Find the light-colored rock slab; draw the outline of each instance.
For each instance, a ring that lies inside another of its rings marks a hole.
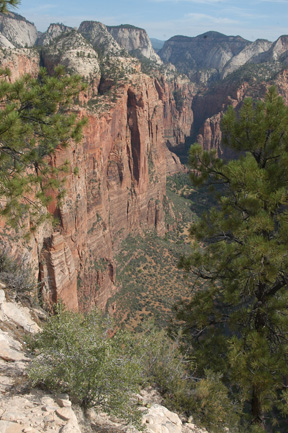
[[[2,420],[0,420],[0,433],[22,433],[23,431],[23,426],[20,425],[20,424],[8,421]]]
[[[71,408],[69,407],[62,407],[56,410],[56,413],[62,420],[67,421],[71,420],[69,421],[77,422],[77,419],[75,414]]]
[[[66,425],[60,428],[59,433],[81,433],[81,431],[77,421],[76,422],[76,423],[72,421],[69,421]]]
[[[1,358],[6,361],[20,361],[29,359],[25,356],[25,355],[22,350],[21,344],[10,336],[7,332],[0,330],[0,358]]]
[[[1,309],[4,314],[7,318],[7,319],[11,320],[28,332],[35,333],[40,331],[40,327],[33,321],[29,313],[29,309],[27,307],[23,307],[15,303],[11,302],[5,302],[1,304]]]
[[[3,304],[1,303],[6,302],[6,299],[5,292],[1,287],[0,289],[0,304]]]
[[[147,428],[148,433],[182,433],[182,423],[178,415],[170,411],[163,406],[156,404],[152,404],[152,406],[148,409],[147,413],[143,415],[143,423]]]

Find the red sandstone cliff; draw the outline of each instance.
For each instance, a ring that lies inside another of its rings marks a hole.
[[[84,308],[94,304],[103,307],[115,288],[115,267],[113,261],[113,255],[120,241],[130,233],[154,229],[161,235],[165,232],[162,203],[166,182],[165,150],[161,128],[162,108],[153,81],[149,77],[139,75],[134,77],[137,86],[125,84],[118,91],[117,103],[111,105],[109,111],[99,117],[95,114],[85,112],[89,119],[82,145],[55,153],[55,165],[61,164],[66,159],[70,161],[71,173],[67,180],[67,194],[60,210],[61,228],[57,234],[53,234],[51,243],[44,247],[42,255],[44,259],[43,273],[49,275],[54,272],[57,277],[65,269],[66,278],[60,279],[57,285],[56,277],[51,291],[56,292],[72,308],[76,308],[77,299]],[[79,175],[72,174],[75,166],[79,168]],[[77,277],[80,290],[77,298]]]
[[[160,235],[165,234],[163,199],[166,189],[167,158],[169,172],[175,172],[181,167],[177,156],[172,157],[166,146],[165,133],[168,129],[175,138],[174,143],[180,145],[190,131],[192,115],[191,106],[191,94],[178,112],[173,98],[174,84],[170,87],[164,80],[159,80],[140,73],[135,67],[128,79],[118,82],[114,88],[107,78],[101,79],[100,94],[95,96],[100,105],[90,108],[87,96],[81,95],[84,106],[78,109],[80,116],[88,117],[88,124],[85,129],[83,142],[66,149],[58,149],[53,157],[53,165],[58,166],[68,159],[70,165],[70,173],[65,175],[67,193],[59,210],[52,202],[48,210],[58,216],[60,222],[56,230],[46,224],[31,238],[29,247],[25,252],[33,264],[40,281],[44,298],[48,303],[62,299],[69,309],[87,309],[96,304],[104,309],[108,299],[116,289],[115,284],[116,270],[113,257],[121,241],[131,233],[139,233],[149,230],[155,230]],[[17,73],[14,78],[28,71],[36,73],[39,66],[39,57],[24,53],[17,56]],[[2,58],[2,65],[8,64],[13,71],[14,63]],[[78,167],[78,175],[74,174],[74,167]],[[177,88],[181,90],[181,83],[177,82]],[[96,94],[87,89],[87,94]],[[95,86],[95,81],[91,80],[91,86]],[[188,89],[183,88],[183,94]],[[114,92],[111,98],[111,88]]]
[[[83,105],[77,109],[79,116],[87,116],[89,121],[84,133],[83,142],[68,149],[57,149],[52,162],[56,167],[69,159],[71,172],[66,177],[66,195],[60,210],[52,203],[48,210],[56,214],[60,222],[56,230],[47,224],[39,229],[24,252],[27,260],[31,261],[42,288],[43,297],[48,302],[62,299],[70,309],[89,308],[95,304],[104,308],[108,299],[116,289],[115,283],[116,269],[113,258],[122,240],[134,232],[140,233],[149,230],[156,230],[161,236],[165,231],[163,205],[166,183],[166,175],[176,172],[181,168],[178,157],[167,149],[183,149],[187,137],[194,134],[206,149],[216,148],[222,156],[220,123],[223,112],[229,103],[239,107],[245,96],[264,95],[269,83],[232,85],[228,83],[214,87],[213,91],[195,94],[195,88],[189,80],[167,73],[165,77],[157,74],[153,77],[141,73],[138,61],[124,57],[111,58],[99,69],[97,53],[93,55],[93,48],[74,32],[72,46],[66,34],[41,54],[49,70],[53,70],[53,62],[65,61],[69,68],[84,75],[89,85],[87,91],[78,97]],[[39,53],[28,49],[10,49],[1,52],[1,65],[11,67],[13,80],[26,72],[37,74],[40,62]],[[287,73],[281,72],[276,78],[276,84],[285,98],[288,94]],[[74,174],[77,166],[78,174]]]

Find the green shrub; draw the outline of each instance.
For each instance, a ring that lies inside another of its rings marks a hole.
[[[142,331],[135,335],[135,340],[138,353],[138,357],[141,364],[142,378],[142,386],[150,385],[157,389],[162,395],[165,401],[165,405],[171,409],[189,412],[190,403],[187,404],[191,394],[192,386],[192,382],[189,377],[188,372],[193,366],[193,361],[187,359],[181,352],[178,342],[170,338],[165,330],[159,330],[154,324],[154,322],[150,320],[142,325]]]
[[[58,307],[56,316],[51,317],[41,333],[36,336],[32,347],[40,352],[37,358],[33,361],[28,374],[33,386],[40,385],[44,386],[51,390],[55,390],[69,393],[71,399],[85,408],[96,406],[109,413],[122,418],[128,422],[132,422],[139,427],[140,414],[131,396],[138,391],[140,379],[140,366],[133,352],[131,344],[131,338],[127,332],[121,331],[111,337],[111,322],[100,313],[93,311],[84,316],[79,313],[67,312]]]

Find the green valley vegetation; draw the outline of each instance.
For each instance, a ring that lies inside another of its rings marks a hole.
[[[31,348],[37,355],[29,369],[28,374],[31,384],[41,386],[54,391],[68,392],[72,401],[79,404],[84,410],[90,407],[112,414],[141,429],[141,416],[143,412],[139,410],[138,401],[136,394],[143,386],[152,385],[160,390],[169,403],[175,406],[178,402],[177,391],[181,392],[186,371],[187,360],[181,355],[177,342],[172,343],[164,331],[158,331],[152,323],[148,324],[142,332],[135,335],[127,331],[121,330],[115,334],[111,320],[99,312],[93,311],[85,315],[64,311],[62,305],[56,305],[56,314],[49,319],[42,332],[36,335],[30,343]]]
[[[72,140],[79,141],[82,136],[82,130],[85,120],[77,119],[77,112],[72,110],[74,99],[83,87],[80,76],[70,76],[66,75],[63,67],[58,66],[52,76],[48,75],[45,69],[41,69],[37,78],[26,75],[13,82],[8,79],[10,75],[10,70],[1,70],[0,83],[0,99],[2,108],[0,114],[0,191],[1,205],[0,212],[14,228],[21,225],[21,219],[28,214],[30,218],[30,225],[32,229],[48,215],[44,208],[51,199],[51,190],[58,191],[57,195],[58,201],[62,196],[64,191],[63,186],[57,175],[61,171],[68,169],[68,164],[64,163],[61,167],[55,168],[49,159],[58,147],[66,147]]]
[[[216,194],[217,204],[204,214],[191,228],[192,253],[181,261],[182,267],[194,277],[194,290],[191,300],[179,306],[178,315],[185,334],[184,341],[194,358],[197,367],[193,374],[198,378],[196,395],[200,398],[198,417],[212,431],[224,431],[227,426],[234,432],[286,431],[283,422],[287,422],[288,402],[287,384],[288,366],[288,234],[288,109],[274,87],[267,92],[264,102],[247,98],[237,114],[231,106],[223,117],[222,126],[224,142],[241,155],[238,159],[226,162],[216,157],[215,152],[206,152],[197,144],[191,147],[190,162],[194,184],[222,185],[221,193]],[[214,409],[223,396],[222,413]]]

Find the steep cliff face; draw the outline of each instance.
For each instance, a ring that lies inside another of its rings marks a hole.
[[[222,145],[221,120],[224,113],[231,104],[236,110],[240,108],[244,99],[251,96],[254,100],[264,98],[270,86],[276,85],[279,93],[288,105],[288,88],[287,69],[283,69],[283,64],[280,72],[274,74],[270,61],[266,66],[270,71],[270,79],[261,81],[261,76],[257,79],[253,77],[246,81],[242,82],[242,80],[232,82],[226,81],[214,87],[212,91],[205,93],[194,98],[192,106],[195,115],[192,134],[194,139],[200,143],[206,150],[216,149],[218,156],[226,158],[234,157],[236,155]]]
[[[173,151],[182,152],[185,146],[185,139],[191,135],[191,130],[194,120],[194,116],[192,108],[193,99],[196,93],[195,87],[188,79],[183,76],[178,76],[166,81],[156,82],[156,88],[158,89],[160,97],[163,101],[164,107],[163,114],[164,136],[168,148]]]
[[[71,173],[67,177],[67,194],[60,210],[61,229],[53,234],[44,245],[42,253],[42,277],[46,291],[53,300],[61,297],[70,308],[77,309],[77,300],[84,309],[96,305],[103,307],[115,289],[115,266],[113,262],[113,256],[120,241],[130,233],[155,229],[158,234],[164,234],[163,196],[165,192],[166,176],[165,153],[161,123],[163,108],[153,81],[148,77],[140,74],[132,78],[137,85],[124,84],[118,91],[118,100],[101,118],[90,112],[81,113],[88,116],[89,120],[82,145],[55,154],[54,163],[57,167],[66,159],[70,161]],[[74,175],[73,170],[77,165],[80,174]],[[44,279],[52,276],[47,287]],[[79,291],[77,296],[77,277]]]
[[[227,78],[210,88],[201,88],[184,76],[174,73],[172,69],[161,67],[162,72],[153,70],[150,75],[142,74],[140,62],[128,54],[129,44],[123,49],[103,24],[88,21],[81,24],[79,31],[60,25],[52,25],[42,37],[43,46],[39,52],[34,49],[0,48],[0,65],[11,68],[13,80],[27,72],[36,75],[42,62],[51,74],[56,64],[64,64],[69,72],[80,74],[87,84],[87,90],[79,95],[80,105],[74,107],[80,117],[84,116],[89,119],[81,145],[73,145],[68,149],[58,149],[50,163],[58,167],[68,160],[70,164],[70,173],[65,175],[67,193],[60,209],[52,201],[48,210],[60,220],[56,229],[48,225],[41,227],[31,240],[25,256],[32,262],[42,288],[43,297],[48,303],[62,299],[70,309],[87,309],[96,304],[104,309],[108,299],[117,289],[115,285],[116,267],[113,259],[118,250],[121,241],[131,233],[140,234],[147,230],[154,230],[162,236],[165,232],[163,202],[167,175],[181,170],[179,159],[169,150],[182,152],[188,138],[197,140],[207,149],[215,148],[220,156],[230,156],[222,146],[220,124],[223,113],[228,105],[240,106],[245,96],[263,96],[270,82],[255,78],[262,67],[265,79],[278,74],[274,80],[284,97],[288,100],[287,73],[279,70],[282,56],[286,55],[284,38],[272,48],[278,53],[277,60],[255,65],[250,60],[271,45],[266,41],[255,44],[254,48],[241,38],[233,39],[209,32],[203,40],[195,42],[197,47],[206,43],[207,38],[217,38],[219,50],[208,52],[213,56],[205,60],[198,59],[202,66],[211,66],[212,57],[218,61],[219,71],[223,66],[223,48],[234,52],[227,65]],[[232,69],[243,62],[248,64],[237,72],[237,81],[233,77]],[[135,41],[136,46],[140,46],[140,32]]]
[[[172,157],[166,146],[165,134],[170,130],[176,144],[181,144],[191,127],[191,97],[188,80],[178,78],[172,83],[142,74],[136,59],[116,57],[118,70],[115,70],[115,62],[102,64],[100,73],[98,57],[94,49],[78,32],[63,33],[42,50],[41,59],[51,72],[56,64],[67,60],[66,67],[82,75],[89,84],[85,95],[79,95],[83,106],[76,108],[79,116],[88,117],[88,124],[85,129],[83,142],[66,149],[57,149],[51,164],[59,166],[68,159],[71,173],[65,175],[67,193],[60,209],[52,201],[48,210],[59,218],[60,223],[56,230],[48,225],[39,228],[38,232],[31,238],[29,247],[25,252],[26,256],[32,263],[41,285],[44,300],[48,303],[62,299],[69,309],[87,309],[96,304],[104,309],[108,299],[117,289],[115,285],[116,268],[113,258],[121,241],[131,233],[142,233],[147,230],[154,230],[160,235],[164,235],[166,229],[164,220],[163,197],[166,191],[166,172],[173,173],[181,168],[178,157]],[[38,73],[40,61],[40,55],[32,49],[12,49],[8,57],[5,50],[0,51],[1,65],[10,67],[13,72],[13,79],[26,72]],[[183,91],[183,102],[176,102],[174,91]],[[182,119],[182,130],[175,119]],[[118,74],[119,70],[126,73],[123,77]],[[173,116],[168,113],[172,108]],[[82,51],[83,56],[76,54]],[[77,166],[78,174],[74,170]]]
[[[120,26],[107,26],[107,29],[118,43],[121,47],[125,49],[132,54],[136,54],[138,52],[143,56],[155,62],[159,65],[163,63],[160,58],[156,53],[153,48],[150,40],[145,30],[129,25],[122,25]]]
[[[39,53],[32,49],[21,48],[17,49],[2,48],[0,51],[0,61],[1,67],[5,68],[9,68],[11,72],[11,80],[15,80],[21,77],[25,72],[33,76],[37,76],[40,66],[40,57]]]

